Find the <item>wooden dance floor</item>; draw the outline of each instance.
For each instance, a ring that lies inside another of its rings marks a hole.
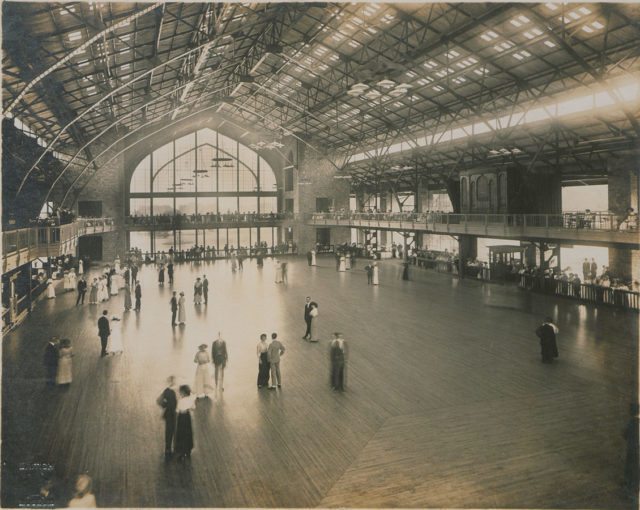
[[[243,272],[232,274],[228,262],[177,265],[174,286],[159,287],[152,267],[142,269],[142,311],[123,313],[123,292],[106,303],[75,307],[75,292],[40,302],[26,323],[3,338],[2,383],[2,504],[9,507],[29,506],[46,477],[52,476],[61,495],[80,472],[91,475],[99,507],[425,507],[632,508],[637,504],[624,499],[621,489],[628,443],[623,435],[629,421],[629,404],[637,397],[638,315],[524,292],[514,287],[463,280],[432,272],[417,272],[409,283],[398,278],[398,262],[382,262],[379,287],[368,286],[361,259],[354,270],[338,274],[332,258],[320,258],[318,267],[308,267],[304,259],[290,259],[288,285],[276,284],[270,259],[261,270],[247,260]],[[164,423],[156,400],[169,373],[191,385],[195,371],[194,356],[199,343],[211,344],[219,330],[228,343],[230,360],[225,376],[225,390],[209,400],[199,400],[194,415],[194,448],[191,464],[164,463]],[[70,339],[74,350],[73,382],[68,390],[45,388],[42,352],[51,334]],[[258,334],[277,331],[287,350],[282,359],[282,390],[256,389]],[[96,322],[103,308],[123,317],[124,355],[101,358]],[[349,347],[346,391],[340,394],[329,389],[328,338],[333,331],[342,332]],[[553,365],[542,364],[534,330],[545,315],[552,315],[559,328],[559,360]],[[307,294],[319,303],[320,344],[304,342],[303,302]],[[188,299],[186,326],[171,329],[169,303],[172,290],[184,290]],[[210,282],[210,304],[196,309],[191,300],[193,280],[205,272]]]

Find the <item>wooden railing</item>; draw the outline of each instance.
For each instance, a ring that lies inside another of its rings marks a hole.
[[[3,273],[16,268],[25,263],[40,257],[59,256],[72,251],[75,247],[79,236],[112,231],[115,227],[112,218],[80,218],[71,223],[58,226],[33,227],[2,232],[2,252]]]

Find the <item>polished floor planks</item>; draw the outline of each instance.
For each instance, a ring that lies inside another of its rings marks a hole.
[[[29,321],[3,339],[3,505],[17,506],[34,491],[38,478],[28,466],[36,462],[51,464],[62,483],[83,471],[92,475],[100,506],[207,506],[292,507],[327,506],[632,507],[617,490],[622,477],[626,443],[622,437],[637,382],[637,315],[526,293],[512,287],[457,279],[428,270],[414,275],[414,281],[401,281],[395,261],[381,263],[381,286],[368,286],[362,263],[351,272],[337,273],[331,258],[321,258],[319,267],[309,268],[304,260],[291,260],[288,286],[274,284],[270,261],[262,270],[249,262],[243,271],[232,275],[228,263],[178,265],[173,290],[184,290],[187,298],[187,324],[174,330],[169,325],[170,286],[159,287],[151,267],[144,268],[142,312],[122,314],[122,295],[112,298],[105,307],[123,317],[125,355],[100,360],[96,322],[103,305],[77,307],[72,293],[39,304]],[[225,377],[225,391],[198,403],[194,418],[195,450],[189,467],[163,463],[163,424],[155,400],[170,372],[192,383],[196,345],[213,341],[218,330],[229,343],[230,361]],[[335,394],[328,387],[328,341],[312,344],[303,341],[302,304],[307,293],[319,302],[322,339],[339,329],[349,342],[348,392]],[[43,389],[42,351],[50,334],[71,338],[75,348],[74,381],[68,391]],[[282,361],[283,389],[276,392],[255,389],[257,362],[254,348],[261,332],[277,331],[287,349]],[[559,363],[549,366],[540,364],[535,328],[544,315],[553,314],[561,330]],[[210,304],[197,309],[190,301],[193,279],[205,272],[210,280]]]

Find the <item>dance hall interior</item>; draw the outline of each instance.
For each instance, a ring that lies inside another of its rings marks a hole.
[[[1,505],[10,508],[102,507],[121,508],[638,508],[638,315],[640,307],[640,241],[638,215],[640,156],[640,3],[383,3],[15,2],[2,2],[2,286]]]

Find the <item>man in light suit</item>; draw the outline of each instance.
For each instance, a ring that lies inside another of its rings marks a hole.
[[[285,353],[285,349],[281,342],[277,340],[277,334],[272,332],[272,340],[267,351],[267,355],[271,370],[271,386],[269,386],[270,391],[276,389],[275,383],[277,378],[277,387],[281,388],[281,377],[279,365],[280,363],[280,357]]]

